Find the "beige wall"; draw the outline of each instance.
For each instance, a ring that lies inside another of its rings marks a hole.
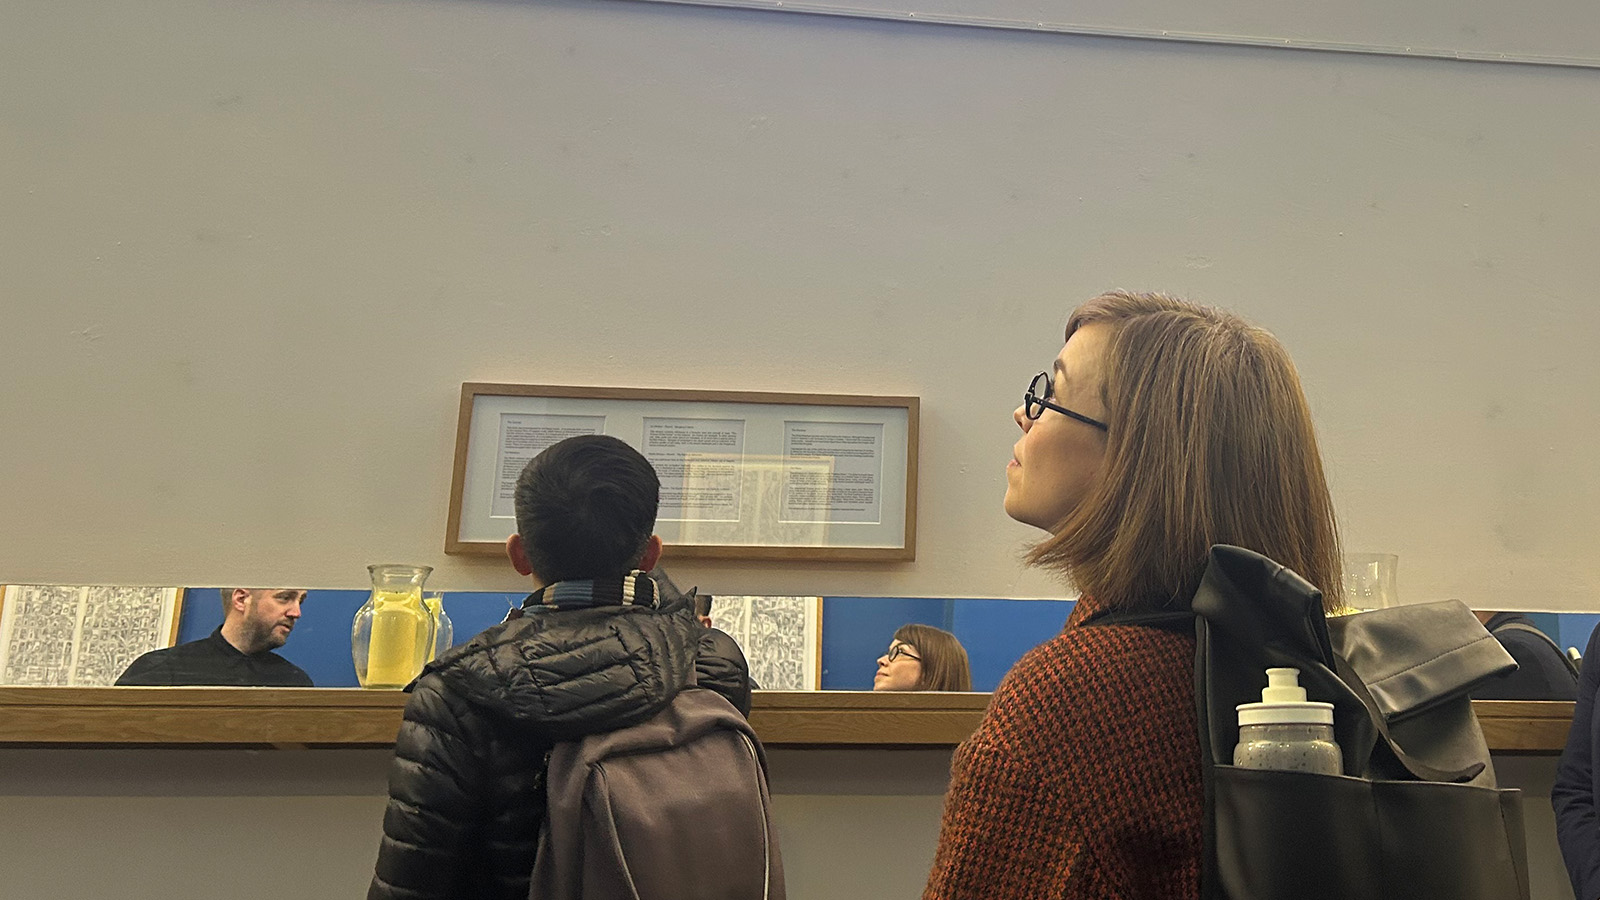
[[[380,837],[388,751],[52,751],[0,750],[0,864],[5,874],[5,896],[17,900],[130,898],[266,900],[363,897]],[[940,751],[773,751],[770,755],[774,810],[792,900],[883,900],[919,896],[933,856],[950,755]],[[1554,769],[1553,758],[1499,757],[1495,762],[1502,785],[1523,787],[1534,900],[1573,900],[1557,850],[1548,795]]]
[[[1055,597],[1061,589],[1015,564],[1026,532],[998,510],[1019,391],[1055,352],[1069,306],[1107,287],[1161,288],[1236,308],[1280,333],[1303,366],[1350,548],[1400,552],[1405,598],[1458,597],[1478,606],[1600,609],[1600,480],[1591,449],[1600,444],[1600,304],[1594,304],[1599,81],[1592,71],[1072,38],[623,3],[325,0],[151,0],[130,5],[64,0],[0,6],[0,581],[361,584],[365,563],[396,559],[435,564],[440,589],[515,586],[504,566],[441,556],[457,388],[463,380],[909,394],[923,397],[920,558],[903,566],[685,565],[685,579],[729,593]],[[300,789],[192,786],[205,773],[247,767],[236,754],[199,758],[182,770],[132,754],[101,781],[60,753],[20,758],[5,750],[0,839],[15,896],[211,896],[232,878],[262,897],[358,895],[375,847],[381,757],[283,754],[274,765],[343,768]],[[941,775],[875,795],[813,783],[779,794],[796,898],[910,896],[927,868]]]
[[[358,898],[366,895],[381,834],[389,751],[37,751],[0,749],[0,869],[4,874],[4,896],[18,900],[135,898],[261,900]],[[796,900],[876,900],[919,895],[932,861],[950,756],[947,751],[774,751],[769,752],[774,809],[790,897]]]
[[[1015,564],[1027,532],[998,509],[1020,386],[1052,357],[1069,306],[1108,286],[1167,289],[1236,308],[1278,331],[1298,358],[1314,404],[1350,548],[1399,552],[1403,597],[1529,608],[1600,608],[1600,480],[1591,452],[1600,441],[1600,306],[1591,302],[1600,209],[1588,187],[1600,136],[1596,71],[1063,37],[647,4],[169,0],[120,5],[69,0],[0,10],[0,471],[6,472],[0,580],[196,584],[293,581],[315,586],[360,586],[367,562],[396,559],[435,564],[438,588],[515,587],[503,564],[441,555],[457,392],[462,380],[916,394],[924,398],[919,560],[903,566],[685,564],[687,580],[730,593],[1056,597],[1062,589]]]

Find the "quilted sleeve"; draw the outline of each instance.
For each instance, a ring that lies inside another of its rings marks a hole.
[[[437,677],[430,675],[419,681],[406,705],[389,777],[389,798],[383,822],[384,830],[374,876],[368,894],[369,900],[424,900],[455,897],[471,876],[462,870],[468,838],[483,815],[486,769],[473,749],[476,744],[461,713],[439,689]]]
[[[708,688],[726,697],[741,714],[748,717],[751,706],[752,685],[747,662],[736,641],[724,632],[708,627],[700,636],[696,661],[696,677],[699,686]]]

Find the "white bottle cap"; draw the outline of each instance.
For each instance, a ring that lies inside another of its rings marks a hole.
[[[1305,691],[1298,683],[1299,669],[1287,668],[1267,668],[1268,686],[1263,690],[1261,702],[1241,704],[1236,707],[1239,726],[1270,724],[1308,724],[1333,725],[1333,707],[1331,703],[1307,701]]]

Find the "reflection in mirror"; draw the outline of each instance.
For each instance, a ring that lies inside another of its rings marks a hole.
[[[1562,623],[1558,617],[1548,614],[1480,610],[1475,613],[1478,619],[1518,664],[1516,669],[1480,683],[1473,688],[1471,695],[1474,700],[1534,700],[1573,701],[1577,700],[1582,658],[1578,646],[1588,647],[1587,643],[1564,646],[1561,641]]]
[[[67,686],[108,686],[137,658],[148,651],[171,645],[184,593],[178,588],[56,585],[8,585],[0,593],[0,684]]]
[[[973,690],[988,693],[1025,652],[1059,634],[1073,605],[1071,601],[1038,600],[857,597],[753,597],[717,595],[708,614],[714,626],[732,634],[745,652],[757,684],[768,690],[873,690],[878,664],[899,628],[911,622],[952,632],[968,652]],[[13,585],[0,590],[0,684],[79,686],[112,685],[134,662],[149,651],[213,639],[222,628],[235,589],[48,585]],[[282,658],[318,687],[357,688],[351,649],[351,623],[369,596],[369,589],[311,589],[300,597],[297,616],[282,611],[270,622],[265,605],[256,630],[285,641],[264,651]],[[455,645],[502,621],[510,608],[523,602],[522,592],[445,592],[441,603],[452,622]],[[1529,613],[1528,620],[1563,648],[1586,648],[1600,613]]]
[[[1073,606],[1072,601],[1046,600],[829,597],[824,599],[822,637],[822,688],[838,690],[872,690],[878,669],[877,661],[891,644],[898,629],[912,623],[930,626],[953,634],[968,654],[972,691],[991,692],[1003,676],[1025,652],[1059,634]]]
[[[763,690],[815,690],[820,688],[821,619],[823,597],[712,596],[696,594],[697,611],[709,619],[709,625],[730,635],[739,645],[746,659],[753,685]]]
[[[299,606],[299,616],[286,643],[272,651],[302,671],[317,687],[359,688],[352,652],[352,625],[358,612],[371,596],[370,589],[348,590],[310,589]],[[523,601],[523,593],[450,592],[439,595],[441,608],[453,623],[453,643],[461,643],[486,628],[503,621],[508,608]],[[179,625],[179,643],[211,639],[224,624],[223,606],[211,603],[188,603]],[[218,597],[217,588],[191,588],[190,596]]]
[[[968,692],[972,690],[968,654],[958,638],[952,632],[920,623],[909,623],[897,629],[889,647],[876,661],[877,669],[873,684],[873,691],[921,691]]]
[[[276,587],[272,588],[221,588],[217,592],[221,622],[209,635],[145,653],[129,664],[114,683],[126,686],[227,686],[250,687],[313,687],[313,681],[306,672],[274,651],[285,646],[299,621],[308,592],[302,588]],[[198,591],[191,596],[200,596],[210,592]]]

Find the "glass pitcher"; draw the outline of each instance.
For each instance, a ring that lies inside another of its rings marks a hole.
[[[436,593],[424,594],[424,603],[431,617],[434,638],[430,646],[428,661],[433,660],[447,651],[453,646],[453,623],[442,605],[443,595]]]
[[[1343,582],[1346,606],[1363,610],[1381,609],[1399,605],[1397,586],[1398,555],[1389,553],[1346,553],[1343,558]]]
[[[352,653],[358,681],[365,688],[402,688],[418,675],[430,655],[434,641],[433,619],[423,604],[422,587],[432,568],[427,566],[383,564],[368,566],[373,588],[367,601],[356,614],[352,628]]]

